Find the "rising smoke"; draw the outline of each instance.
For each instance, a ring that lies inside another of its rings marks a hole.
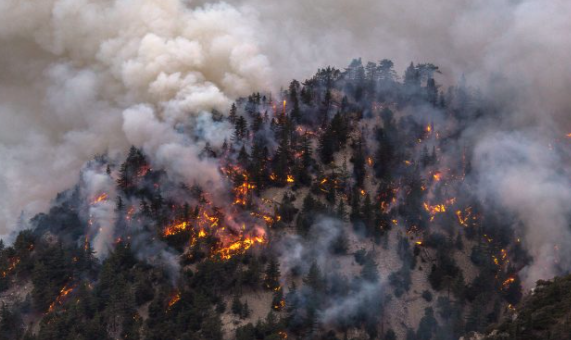
[[[22,210],[26,217],[45,209],[55,194],[76,184],[81,167],[96,154],[105,153],[117,160],[131,144],[143,148],[157,167],[164,167],[187,183],[208,183],[212,187],[220,183],[215,165],[197,157],[206,142],[219,146],[228,134],[227,125],[213,121],[209,113],[213,108],[225,113],[234,97],[254,91],[284,85],[293,77],[303,79],[319,67],[331,64],[340,68],[357,55],[369,60],[391,58],[401,70],[412,60],[433,62],[443,69],[441,83],[452,84],[464,73],[470,84],[481,89],[483,96],[506,107],[501,124],[477,126],[466,136],[478,152],[473,160],[483,197],[494,197],[525,221],[526,242],[535,257],[549,256],[555,239],[569,240],[566,203],[571,196],[567,182],[552,170],[560,165],[560,159],[543,154],[536,148],[548,145],[547,139],[562,135],[561,128],[571,130],[569,89],[571,85],[571,41],[566,34],[571,30],[571,3],[565,0],[437,1],[365,0],[354,2],[331,0],[272,2],[257,0],[232,0],[227,2],[159,0],[132,1],[6,0],[0,1],[0,108],[0,235],[12,231]],[[553,275],[553,268],[543,270],[528,269],[530,280]],[[539,125],[541,133],[511,134],[512,129],[525,130],[529,125]],[[515,161],[506,161],[504,157],[515,152],[523,156]],[[534,206],[538,196],[548,201]]]

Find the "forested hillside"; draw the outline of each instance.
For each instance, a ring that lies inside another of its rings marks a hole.
[[[217,165],[217,174],[195,167],[211,180],[207,186],[185,183],[157,165],[143,150],[133,147],[120,163],[107,155],[96,156],[83,168],[78,185],[54,198],[50,211],[33,217],[11,245],[0,245],[0,339],[36,340],[169,339],[385,339],[456,339],[469,332],[484,332],[489,326],[517,312],[523,290],[517,273],[531,261],[515,229],[516,217],[480,199],[471,160],[475,149],[469,137],[477,124],[494,122],[501,108],[487,102],[463,80],[448,89],[437,83],[440,68],[431,64],[411,64],[400,77],[389,60],[365,63],[356,58],[346,69],[324,68],[303,82],[294,80],[279,93],[256,93],[237,100],[228,112],[212,112],[213,121],[233,131],[222,147],[205,146],[200,158]],[[543,284],[526,301],[518,318],[501,326],[519,339],[545,338],[525,329],[530,321],[539,332],[555,323],[537,315],[538,305],[559,297],[552,290],[565,291],[556,284]],[[569,315],[562,309],[557,321]]]

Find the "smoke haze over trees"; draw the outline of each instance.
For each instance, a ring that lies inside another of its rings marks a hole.
[[[376,338],[450,339],[470,331],[480,331],[511,313],[526,290],[540,280],[570,272],[571,256],[571,98],[571,38],[571,4],[564,0],[448,1],[289,1],[279,4],[258,0],[200,1],[155,0],[83,1],[45,0],[38,2],[7,0],[0,3],[0,239],[0,292],[14,293],[17,281],[32,287],[15,309],[0,311],[0,321],[32,318],[40,332],[27,335],[39,339],[74,337],[81,327],[92,329],[94,338],[136,337],[161,339],[163,329],[186,337],[257,339],[365,336]],[[12,338],[19,338],[26,328],[4,325]],[[79,328],[59,334],[69,320],[76,320]]]

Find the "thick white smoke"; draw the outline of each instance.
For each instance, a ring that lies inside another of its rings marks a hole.
[[[533,262],[520,273],[525,287],[532,288],[537,280],[550,278],[562,271],[570,271],[571,245],[571,231],[569,219],[571,215],[571,183],[567,173],[562,171],[560,158],[550,145],[550,141],[539,136],[530,137],[529,132],[495,133],[482,139],[475,151],[477,170],[481,177],[478,181],[481,199],[489,206],[497,205],[515,214],[523,224],[514,226],[517,232],[523,234],[523,241],[525,248],[533,258]]]
[[[113,199],[116,195],[115,190],[116,186],[113,178],[105,172],[105,168],[95,162],[91,162],[81,173],[81,182],[83,203],[89,206],[87,210],[88,228],[86,232],[86,239],[91,245],[97,256],[101,257],[106,256],[111,249],[115,240],[114,227],[117,218]]]
[[[186,181],[216,181],[215,166],[198,160],[197,153],[203,145],[191,143],[172,128],[179,125],[196,127],[203,143],[221,144],[226,132],[218,133],[225,128],[215,124],[202,112],[214,109],[227,110],[233,97],[269,86],[269,62],[259,51],[252,27],[256,17],[223,3],[191,9],[179,0],[128,0],[110,1],[88,0],[45,0],[37,1],[3,0],[0,4],[0,92],[0,208],[0,236],[10,231],[22,209],[27,216],[45,208],[57,192],[67,189],[77,182],[80,167],[96,154],[107,152],[113,157],[125,151],[130,144],[142,147],[153,155],[152,160],[157,166],[173,168]]]
[[[222,111],[228,107],[231,98],[273,85],[283,85],[292,78],[304,79],[324,65],[343,67],[351,58],[361,56],[366,60],[393,59],[400,70],[404,69],[410,61],[432,62],[442,67],[444,82],[452,83],[463,74],[494,100],[512,104],[505,120],[505,130],[534,124],[570,130],[571,44],[568,34],[571,30],[571,2],[564,0],[461,0],[457,1],[371,0],[291,0],[277,3],[263,0],[191,1],[168,0],[1,0],[0,5],[0,138],[0,235],[12,229],[21,210],[31,214],[45,208],[54,194],[75,184],[80,167],[96,153],[109,152],[112,158],[131,144],[144,147],[158,165],[171,167],[186,181],[205,179],[215,183],[217,176],[213,166],[199,161],[196,156],[201,146],[171,130],[181,125],[199,128],[197,134],[215,144],[221,141],[223,126],[213,124],[203,112],[215,108]],[[537,191],[524,191],[517,198],[531,202]],[[526,144],[538,143],[535,136],[525,136]],[[537,190],[548,190],[549,186],[539,185]],[[488,175],[495,177],[493,166]],[[485,172],[485,166],[474,164]],[[517,205],[517,200],[504,203]]]

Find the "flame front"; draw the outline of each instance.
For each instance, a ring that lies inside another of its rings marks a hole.
[[[245,237],[231,243],[227,246],[221,248],[213,252],[213,256],[220,256],[221,259],[226,260],[230,259],[234,256],[238,255],[243,254],[249,249],[256,244],[264,244],[267,242],[263,236],[257,236],[255,237]]]
[[[93,199],[91,203],[92,205],[95,204],[105,201],[108,199],[108,194],[106,193],[102,193],[94,199]]]
[[[48,309],[48,313],[50,313],[54,311],[56,306],[61,305],[62,305],[65,298],[67,296],[73,291],[75,287],[71,286],[67,286],[69,285],[67,283],[60,291],[59,295],[58,296],[55,300],[55,301],[51,303]]]

